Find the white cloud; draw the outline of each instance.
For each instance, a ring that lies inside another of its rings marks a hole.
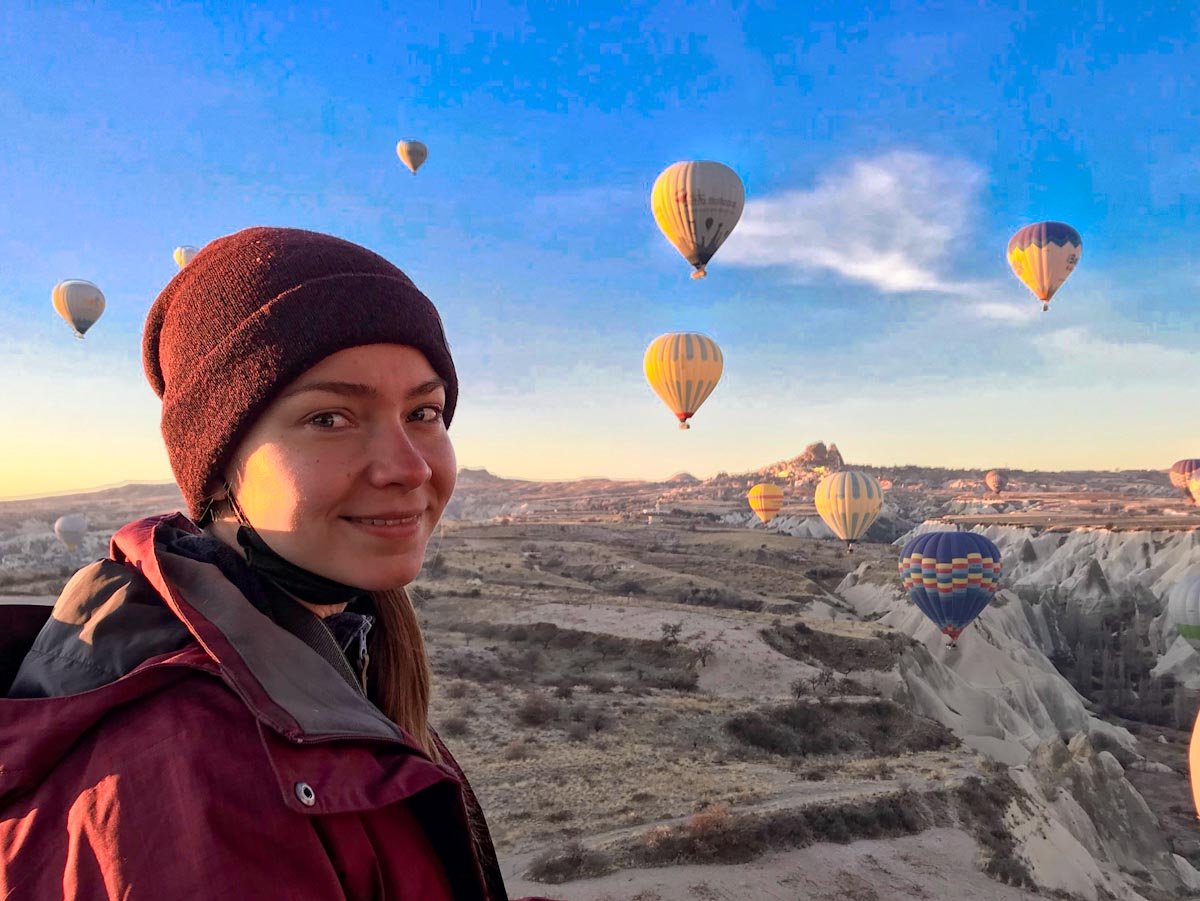
[[[1082,326],[1057,329],[1034,338],[1033,344],[1048,364],[1074,376],[1105,381],[1112,379],[1166,382],[1200,379],[1200,355],[1186,350],[1146,341],[1111,341]]]
[[[788,191],[778,196],[748,201],[741,221],[720,254],[722,263],[754,267],[783,266],[801,275],[828,271],[889,293],[924,291],[959,294],[972,287],[948,276],[955,243],[961,241],[985,178],[981,169],[970,162],[916,152],[896,151],[870,158],[854,160],[820,176],[812,189]]]

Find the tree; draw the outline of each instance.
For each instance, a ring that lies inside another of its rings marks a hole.
[[[672,647],[678,645],[679,641],[679,637],[683,627],[683,621],[673,623],[665,623],[661,624],[661,642],[664,647]]]

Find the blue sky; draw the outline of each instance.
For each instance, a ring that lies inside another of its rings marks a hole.
[[[255,223],[324,230],[366,244],[402,266],[442,310],[463,383],[453,434],[461,463],[516,477],[648,477],[750,469],[796,454],[811,440],[836,441],[852,462],[1050,468],[1157,468],[1200,451],[1179,395],[1198,378],[1195,237],[1200,204],[1197,14],[1183,3],[1139,11],[1109,3],[1087,10],[1031,1],[1023,11],[936,4],[622,4],[569,4],[565,10],[511,3],[403,4],[340,6],[106,3],[0,12],[0,372],[16,427],[0,459],[0,497],[169,477],[153,396],[140,373],[140,328],[151,301],[175,271],[170,252]],[[647,203],[654,176],[672,161],[720,159],[742,175],[749,199],[743,221],[700,283],[657,230]],[[716,337],[726,353],[726,376],[684,434],[641,375],[643,348],[660,332],[695,329]],[[1082,263],[1044,315],[1003,259],[1008,235],[1037,219],[1067,220],[1084,236]],[[51,286],[69,276],[97,281],[108,298],[108,313],[81,343],[49,308]],[[415,179],[395,159],[394,142],[408,136],[427,142],[431,158]]]

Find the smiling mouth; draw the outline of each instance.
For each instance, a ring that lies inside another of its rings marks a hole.
[[[416,522],[422,517],[420,513],[398,518],[378,518],[356,517],[342,517],[346,520],[355,523],[376,526],[395,526],[409,524]]]

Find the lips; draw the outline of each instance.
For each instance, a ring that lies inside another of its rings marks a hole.
[[[423,512],[409,513],[391,512],[369,516],[346,516],[342,518],[355,523],[376,526],[398,526],[412,523],[420,520]]]

